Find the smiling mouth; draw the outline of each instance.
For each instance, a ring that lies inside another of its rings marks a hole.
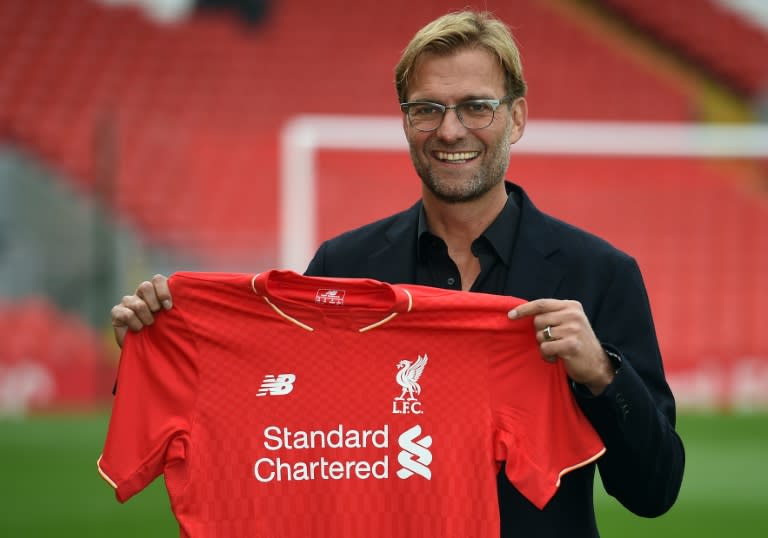
[[[437,159],[444,162],[457,163],[463,163],[471,160],[475,158],[479,155],[479,151],[451,152],[444,152],[438,151],[434,153],[434,154]]]

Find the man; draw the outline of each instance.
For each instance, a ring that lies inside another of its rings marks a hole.
[[[657,517],[674,504],[683,478],[684,449],[675,429],[675,402],[666,381],[645,288],[636,261],[599,239],[538,211],[521,188],[504,180],[509,162],[510,147],[522,137],[527,119],[526,90],[519,54],[508,28],[487,13],[463,12],[443,16],[421,29],[406,48],[396,69],[396,86],[412,161],[422,181],[422,201],[405,211],[322,243],[305,273],[312,276],[366,277],[394,283],[409,283],[516,296],[531,301],[509,312],[510,317],[529,317],[536,328],[543,360],[563,360],[579,405],[605,443],[608,452],[597,463],[605,490],[638,516]],[[498,485],[502,536],[598,537],[592,497],[595,464],[564,475],[558,493],[542,511],[534,507],[499,474]],[[172,305],[165,279],[158,275],[112,309],[112,319],[119,342],[128,328],[136,330],[152,322],[154,312]]]

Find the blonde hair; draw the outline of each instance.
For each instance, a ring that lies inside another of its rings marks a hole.
[[[448,55],[465,48],[482,47],[486,49],[497,57],[505,74],[505,82],[507,94],[514,97],[520,97],[526,95],[526,83],[523,77],[522,64],[518,48],[510,31],[507,26],[488,12],[461,11],[445,15],[431,22],[418,31],[405,49],[395,69],[395,84],[399,102],[407,101],[409,81],[416,63],[421,55],[425,53]]]

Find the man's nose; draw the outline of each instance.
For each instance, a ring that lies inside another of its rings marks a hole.
[[[446,109],[446,110],[436,134],[442,139],[449,140],[453,140],[461,138],[465,134],[467,129],[460,120],[456,108]]]

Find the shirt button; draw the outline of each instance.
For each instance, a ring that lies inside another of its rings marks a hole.
[[[456,280],[455,278],[451,277],[447,279],[447,283],[449,286],[453,286],[455,284]]]

